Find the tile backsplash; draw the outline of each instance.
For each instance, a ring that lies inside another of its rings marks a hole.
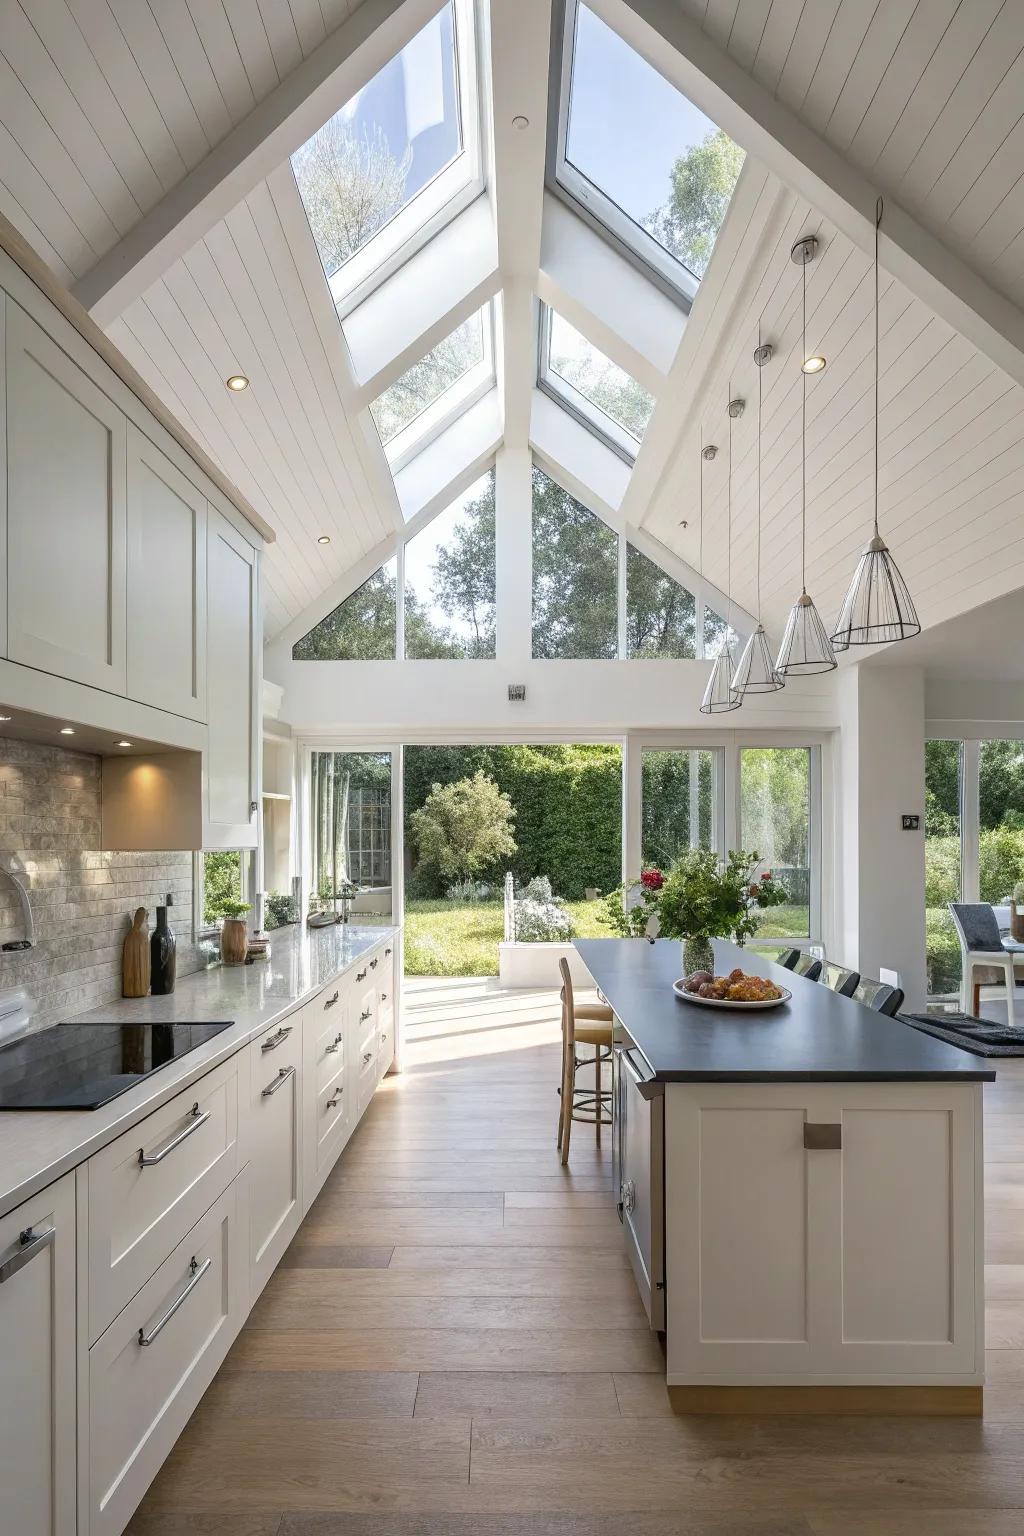
[[[31,999],[34,1029],[121,997],[121,948],[136,907],[149,908],[151,931],[157,903],[173,891],[172,923],[178,939],[177,971],[180,977],[206,962],[192,940],[192,856],[190,852],[100,853],[101,761],[97,756],[39,744],[4,739],[0,741],[0,848],[18,853],[31,876],[29,897],[36,927],[36,944],[30,951],[0,952],[0,988],[23,986]],[[0,943],[23,936],[19,897],[10,882],[0,874]]]

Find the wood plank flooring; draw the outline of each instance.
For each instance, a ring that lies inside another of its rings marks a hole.
[[[646,1327],[613,1212],[609,1143],[598,1153],[590,1128],[574,1126],[570,1167],[562,1171],[556,1157],[557,1001],[551,993],[501,994],[492,983],[456,981],[407,986],[407,1071],[385,1083],[130,1528],[131,1536],[1012,1536],[1024,1530],[1024,1060],[1000,1063],[998,1083],[986,1090],[988,1367],[985,1420],[675,1418],[668,1405],[660,1346]]]

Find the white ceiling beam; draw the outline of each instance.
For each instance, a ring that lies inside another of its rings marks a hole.
[[[441,8],[445,0],[364,0],[360,7],[300,64],[107,252],[76,285],[74,294],[102,327],[108,325],[239,203],[381,69]]]
[[[536,312],[532,297],[540,261],[544,188],[552,0],[491,0],[483,22],[484,50],[483,88],[490,105],[492,172],[489,191],[494,209],[499,265],[505,290],[499,353],[505,442],[514,447],[525,447],[528,442],[531,392],[536,376]],[[525,119],[525,126],[514,126],[515,119]]]
[[[591,0],[594,9],[657,69],[748,152],[758,158],[866,253],[873,252],[876,199],[880,189],[710,39],[675,0]],[[891,197],[886,196],[879,257],[884,268],[1019,384],[1024,384],[1024,313]]]
[[[492,389],[464,411],[436,438],[415,455],[395,476],[395,486],[405,525],[422,516],[425,520],[448,505],[465,485],[470,484],[492,461],[502,440],[502,417],[497,389]]]

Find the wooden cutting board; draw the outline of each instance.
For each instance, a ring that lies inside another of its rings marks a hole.
[[[124,941],[122,964],[122,991],[125,998],[145,997],[149,992],[151,976],[150,940],[147,922],[147,909],[140,906],[135,913],[133,925]]]

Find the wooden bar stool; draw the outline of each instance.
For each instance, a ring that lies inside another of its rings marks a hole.
[[[602,1069],[605,1062],[610,1061],[612,1052],[613,1012],[607,1004],[576,1004],[568,961],[563,957],[558,961],[563,983],[561,992],[562,1012],[562,1078],[557,1140],[563,1166],[568,1160],[572,1120],[595,1124],[597,1146],[601,1145],[601,1126],[611,1123],[611,1089],[602,1088]],[[576,1069],[593,1064],[595,1077],[593,1089],[576,1087]],[[593,1045],[594,1057],[577,1058],[577,1044]]]

